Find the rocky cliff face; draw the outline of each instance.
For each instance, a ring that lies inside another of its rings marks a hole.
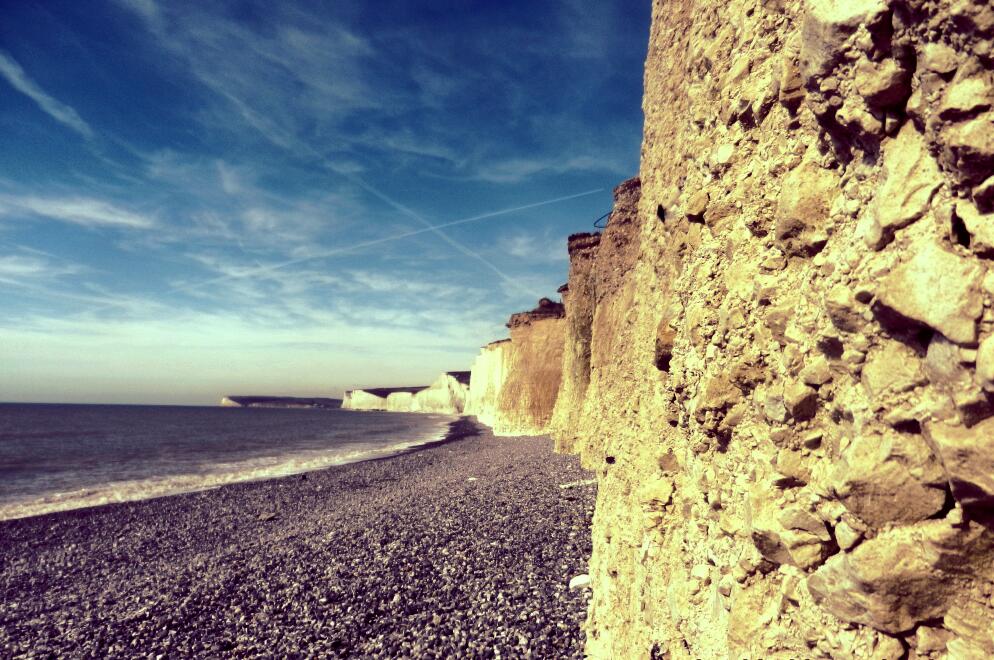
[[[617,189],[615,209],[601,239],[575,238],[566,300],[564,378],[552,426],[561,448],[573,448],[599,476],[587,649],[595,657],[994,657],[994,276],[989,269],[994,247],[994,7],[982,0],[656,0],[645,75],[645,129],[640,176]],[[516,340],[513,327],[510,347],[489,350],[514,381]]]
[[[568,251],[570,262],[568,283],[560,288],[565,310],[565,319],[562,376],[561,386],[557,396],[550,427],[556,439],[556,450],[562,452],[573,452],[580,431],[576,426],[582,415],[576,413],[582,408],[590,377],[592,328],[596,297],[595,260],[601,237],[599,233],[582,233],[570,236],[568,240]]]
[[[563,305],[543,298],[534,310],[513,314],[508,323],[511,339],[493,343],[483,348],[471,371],[468,414],[476,415],[481,422],[491,426],[497,435],[533,435],[547,432],[559,389],[563,364],[564,328]]]

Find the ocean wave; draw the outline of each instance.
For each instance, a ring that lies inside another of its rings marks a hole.
[[[355,444],[327,450],[310,450],[279,456],[213,463],[200,473],[170,475],[117,481],[61,492],[15,498],[0,501],[0,521],[36,516],[49,513],[214,489],[225,485],[270,479],[300,474],[334,466],[389,457],[414,448],[438,442],[446,437],[445,431],[426,439],[403,441],[388,445]]]

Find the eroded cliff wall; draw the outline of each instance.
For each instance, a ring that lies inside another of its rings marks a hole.
[[[574,258],[567,298],[566,370],[552,430],[598,474],[587,651],[595,657],[994,657],[994,276],[988,270],[994,251],[994,8],[985,0],[655,0],[645,76],[645,127],[640,178],[618,187],[615,211],[581,278]],[[583,368],[588,317],[589,371]]]
[[[564,322],[561,316],[534,319],[526,318],[516,320],[513,316],[510,326],[510,352],[506,378],[498,399],[498,414],[492,426],[496,435],[533,435],[546,433],[559,389],[562,370],[564,335]]]
[[[568,283],[560,289],[565,310],[565,317],[562,378],[550,425],[556,441],[556,450],[560,452],[573,452],[580,430],[575,427],[581,417],[576,412],[583,404],[590,376],[591,338],[596,296],[595,261],[601,237],[599,233],[582,233],[571,235],[568,240],[568,252],[570,260]]]
[[[228,395],[221,398],[220,406],[225,407],[302,408],[340,408],[344,402],[340,399],[335,399],[324,397],[293,397],[271,396],[233,395]]]
[[[563,365],[564,330],[565,326],[563,305],[543,298],[534,310],[513,314],[508,323],[510,338],[484,347],[474,363],[471,372],[468,414],[476,415],[479,421],[490,426],[496,435],[535,435],[547,432],[559,390]]]
[[[385,406],[384,410],[391,412],[410,412],[412,411],[415,394],[411,392],[395,392],[388,395],[385,400]]]

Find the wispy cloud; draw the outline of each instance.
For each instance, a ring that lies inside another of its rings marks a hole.
[[[118,4],[136,13],[145,20],[153,23],[158,21],[160,17],[159,7],[154,0],[115,0]]]
[[[481,329],[493,312],[487,291],[464,285],[458,273],[438,273],[430,275],[410,271],[406,277],[393,272],[350,268],[328,272],[322,269],[271,270],[261,273],[249,262],[216,255],[189,255],[196,262],[223,276],[210,290],[195,288],[184,291],[181,281],[175,289],[190,298],[211,301],[211,309],[226,315],[236,315],[245,323],[282,328],[340,327],[364,328],[377,327],[379,333],[390,327],[423,332],[430,327],[440,334],[457,337],[466,333],[468,328]]]
[[[161,49],[183,65],[210,94],[200,117],[206,131],[244,135],[245,128],[295,157],[311,161],[331,159],[356,173],[408,167],[437,178],[511,185],[541,176],[596,172],[628,175],[638,139],[619,142],[608,136],[616,129],[612,122],[601,121],[595,135],[588,126],[562,126],[554,119],[564,112],[540,99],[521,82],[528,77],[527,62],[548,65],[550,52],[561,58],[599,58],[604,47],[596,20],[586,18],[576,2],[565,2],[550,9],[560,25],[536,46],[533,33],[506,29],[469,37],[437,32],[415,22],[400,32],[362,34],[333,17],[303,6],[273,8],[265,30],[252,27],[205,3],[179,12],[149,0],[116,0],[142,19]],[[589,103],[587,85],[570,85],[566,102]],[[486,126],[493,116],[514,118],[514,126],[495,131]],[[485,58],[487,62],[486,76],[456,62]],[[522,140],[530,144],[529,157],[518,156]],[[617,10],[606,8],[597,12],[606,22]],[[509,53],[505,42],[509,39],[520,46]],[[485,107],[488,116],[476,116]]]
[[[242,304],[255,304],[275,300],[287,301],[290,297],[306,294],[339,293],[344,289],[341,278],[318,269],[276,270],[267,267],[273,263],[244,257],[237,257],[221,253],[196,252],[185,255],[197,264],[216,274],[217,285],[207,290],[193,285],[198,282],[185,279],[173,283],[175,291],[211,298],[219,294],[221,299],[236,299]]]
[[[414,229],[383,237],[359,242],[323,251],[313,251],[290,260],[257,267],[236,276],[229,274],[195,283],[172,290],[185,292],[210,286],[235,277],[258,276],[314,260],[358,251],[367,248],[427,233],[439,234],[442,229],[480,221],[499,216],[558,203],[587,196],[601,191],[597,189],[571,195],[555,198],[520,206],[507,208],[459,219],[436,225],[428,225],[419,229]],[[500,278],[506,283],[514,285],[514,279],[507,276]],[[525,286],[522,290],[530,294],[540,290]],[[480,258],[486,265],[486,260]]]
[[[481,164],[471,178],[492,183],[519,183],[540,174],[561,174],[575,172],[617,171],[617,165],[610,159],[584,155],[558,158],[553,157],[531,158],[513,158]]]
[[[518,259],[531,263],[546,264],[559,263],[569,261],[564,240],[560,237],[553,237],[549,232],[537,233],[530,233],[521,231],[503,237],[498,241],[498,246],[501,251]]]
[[[311,317],[288,324],[278,316],[286,313],[276,308],[272,316],[247,319],[240,316],[179,309],[163,310],[125,318],[36,316],[15,320],[0,316],[0,359],[9,373],[30,373],[33,377],[23,384],[12,378],[0,379],[0,400],[137,401],[213,403],[223,394],[250,391],[309,394],[340,392],[342,387],[379,378],[398,383],[428,383],[440,370],[469,364],[477,346],[496,331],[473,317],[454,316],[450,322],[431,318],[430,309],[380,309],[368,303],[334,313],[312,309]],[[389,373],[370,373],[370,360],[390,361]],[[79,373],[87,373],[84,390],[68,385]],[[94,356],[100,356],[101,368],[95,375],[92,369]]]
[[[36,253],[34,254],[20,254],[0,255],[0,282],[8,284],[18,284],[26,281],[33,282],[55,278],[80,272],[80,268],[72,265],[56,263]]]
[[[247,126],[262,134],[271,143],[291,150],[316,132],[340,139],[336,123],[355,112],[390,107],[394,91],[373,86],[365,70],[366,60],[376,57],[376,51],[366,39],[337,22],[311,12],[305,6],[272,5],[265,29],[258,29],[237,20],[213,4],[196,4],[177,11],[149,0],[118,0],[119,4],[137,14],[165,51],[187,67],[192,76],[215,96],[201,116],[211,130],[233,131],[232,112]]]
[[[0,181],[0,363],[29,375],[14,386],[0,378],[0,396],[71,398],[67,381],[94,392],[93,355],[100,356],[102,373],[121,382],[103,401],[135,397],[142,372],[151,374],[143,399],[164,401],[154,393],[198,387],[210,399],[229,388],[273,391],[288,382],[313,391],[368,379],[370,361],[391,365],[372,376],[411,382],[469,363],[477,346],[501,333],[508,313],[556,290],[567,270],[561,238],[600,213],[612,185],[638,167],[640,60],[629,23],[648,25],[648,9],[618,0],[587,8],[583,0],[555,0],[510,10],[499,3],[457,3],[440,13],[430,0],[411,0],[395,11],[368,12],[364,2],[111,0],[88,9],[101,35],[82,25],[72,7],[23,4],[2,14],[9,25],[0,55],[0,93],[13,97],[7,119],[51,128],[11,135]],[[51,253],[24,251],[25,244]]]
[[[186,279],[172,282],[166,293],[204,299],[236,301],[246,312],[255,315],[267,313],[253,306],[256,302],[278,300],[285,310],[274,314],[284,322],[292,321],[285,311],[299,312],[302,317],[312,316],[313,302],[301,298],[294,302],[284,297],[288,293],[319,293],[317,286],[339,285],[340,279],[326,271],[302,270],[299,266],[310,261],[349,254],[403,239],[426,234],[437,234],[439,230],[587,196],[602,191],[592,190],[576,194],[494,211],[434,225],[427,226],[324,250],[306,250],[299,256],[283,261],[259,261],[233,260],[229,257],[215,254],[191,253],[185,256],[218,274],[206,279]],[[530,296],[538,297],[540,292],[552,290],[559,285],[529,277],[507,277],[501,278],[501,289],[519,295],[524,291]],[[116,303],[111,301],[86,311],[90,313],[101,313],[116,308]],[[460,281],[463,293],[474,291]],[[424,318],[425,323],[434,323],[438,319]],[[485,266],[490,262],[481,258]],[[459,305],[468,305],[464,299]]]
[[[48,94],[35,82],[29,77],[20,64],[4,51],[0,51],[0,75],[15,89],[32,99],[41,109],[55,120],[76,132],[85,138],[90,139],[94,136],[93,130],[80,116],[74,108],[59,101]]]
[[[135,229],[148,229],[155,226],[155,222],[149,217],[120,207],[102,200],[81,197],[67,198],[51,198],[30,196],[0,195],[0,217],[16,215],[34,215],[89,228],[104,227]]]
[[[445,300],[464,301],[483,294],[483,290],[472,287],[467,287],[462,281],[446,283],[437,281],[437,278],[426,279],[425,275],[411,275],[403,277],[386,273],[367,270],[352,270],[344,273],[353,291],[364,291],[405,296],[411,295],[422,296],[424,300],[436,303]]]
[[[505,282],[531,295],[537,295],[535,291],[529,289],[516,278],[499,267],[477,251],[467,247],[444,232],[440,226],[435,226],[425,217],[359,178],[355,176],[349,176],[349,179],[402,214],[417,221],[444,242],[462,254],[478,261]]]
[[[217,160],[216,165],[222,190],[229,195],[237,195],[245,190],[242,179],[237,170],[221,160]]]
[[[373,215],[364,206],[359,194],[344,181],[329,178],[323,170],[316,173],[304,171],[289,190],[272,184],[272,179],[281,176],[282,161],[274,163],[262,158],[256,161],[226,160],[193,153],[163,150],[141,155],[148,186],[147,203],[167,217],[171,231],[127,236],[122,246],[130,251],[182,247],[190,244],[235,249],[245,254],[281,255],[285,259],[317,251],[330,240],[349,229],[353,238],[363,236],[364,226],[372,226],[384,213]]]

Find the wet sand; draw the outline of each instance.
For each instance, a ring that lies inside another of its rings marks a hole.
[[[495,438],[464,420],[456,424],[447,441],[399,456],[268,481],[227,486],[215,490],[0,522],[0,657],[354,656],[359,657],[581,657],[587,593],[567,587],[570,578],[585,571],[590,551],[589,525],[595,494],[593,485],[561,489],[560,484],[588,479],[575,458],[554,455],[549,438]]]

